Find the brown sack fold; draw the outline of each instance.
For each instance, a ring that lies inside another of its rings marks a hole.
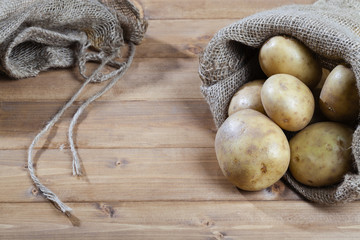
[[[213,115],[216,126],[220,127],[227,117],[227,109],[232,96],[245,83],[263,75],[258,63],[258,52],[262,44],[271,37],[278,35],[287,35],[299,40],[312,50],[320,61],[323,67],[330,69],[341,63],[348,63],[356,76],[358,90],[360,85],[360,0],[320,0],[311,5],[290,5],[252,15],[234,23],[220,30],[211,40],[200,57],[199,75],[202,81],[201,91],[209,105],[211,111]],[[356,173],[348,173],[340,184],[331,187],[321,188],[307,187],[295,181],[289,172],[285,174],[284,179],[298,192],[310,201],[326,204],[346,203],[360,198],[360,176],[358,172],[360,165],[360,129],[357,125],[352,144],[352,152],[354,156]]]

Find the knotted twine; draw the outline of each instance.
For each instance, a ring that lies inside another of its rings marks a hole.
[[[202,81],[201,91],[210,107],[216,126],[220,127],[227,117],[227,109],[231,98],[242,85],[247,82],[263,76],[258,63],[258,52],[263,43],[271,37],[278,35],[286,35],[298,39],[311,49],[324,67],[330,69],[341,63],[348,63],[356,76],[358,90],[360,86],[360,0],[320,0],[311,5],[290,5],[271,10],[258,13],[238,21],[218,31],[209,43],[200,57],[199,75]],[[360,175],[358,171],[360,167],[360,128],[358,124],[353,136],[352,145],[352,153],[354,157],[355,172],[346,174],[343,181],[339,184],[329,187],[316,188],[303,185],[296,181],[289,172],[285,174],[284,178],[297,192],[310,201],[325,204],[333,204],[349,202],[360,198]]]
[[[117,81],[123,76],[131,64],[135,53],[135,45],[140,43],[144,36],[147,28],[147,22],[137,7],[131,2],[127,0],[13,0],[0,3],[0,70],[13,78],[35,77],[39,72],[53,68],[78,66],[81,74],[85,80],[80,88],[71,98],[34,138],[28,149],[28,170],[33,181],[42,194],[64,213],[70,215],[71,208],[62,202],[55,193],[41,183],[34,171],[33,156],[33,150],[41,137],[50,130],[63,114],[74,102],[89,83],[109,81],[109,83],[88,99],[79,107],[71,121],[68,132],[68,139],[73,157],[73,175],[81,175],[80,162],[73,138],[73,131],[78,119],[86,107],[114,86]],[[98,66],[90,76],[86,75],[86,65],[88,61],[99,62]],[[121,61],[121,47],[129,45],[127,60]],[[103,72],[105,66],[110,66],[114,69],[109,73]]]

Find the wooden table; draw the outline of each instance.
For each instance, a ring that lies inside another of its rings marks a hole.
[[[149,21],[149,28],[144,41],[137,49],[135,60],[125,77],[109,92],[90,106],[82,117],[76,129],[76,143],[87,176],[81,178],[71,177],[71,157],[67,142],[66,133],[72,115],[81,102],[98,89],[99,85],[91,85],[88,89],[48,135],[38,145],[35,157],[37,173],[41,180],[74,210],[73,214],[81,221],[80,227],[74,227],[71,221],[44,199],[34,187],[28,173],[26,163],[26,150],[35,135],[80,86],[81,82],[74,69],[58,70],[42,73],[35,78],[12,81],[1,78],[0,87],[0,239],[165,239],[343,239],[348,238],[359,239],[360,235],[360,202],[334,207],[323,207],[303,200],[281,182],[263,191],[250,193],[238,190],[224,178],[218,166],[214,150],[214,139],[216,131],[208,106],[199,91],[200,81],[198,74],[198,55],[214,34],[221,28],[250,14],[290,3],[312,4],[315,0],[280,0],[276,1],[260,0],[190,0],[178,1],[156,0],[140,0]]]

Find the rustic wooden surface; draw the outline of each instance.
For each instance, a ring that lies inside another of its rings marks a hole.
[[[281,182],[263,191],[250,193],[237,190],[223,176],[218,166],[213,146],[216,130],[209,110],[199,91],[200,81],[198,74],[198,55],[214,34],[221,28],[241,18],[260,11],[291,3],[310,4],[315,0],[280,0],[276,1],[260,0],[191,0],[177,1],[155,0],[140,0],[149,21],[149,28],[144,41],[138,48],[134,62],[127,74],[113,89],[88,108],[76,128],[76,143],[87,176],[80,178],[71,177],[71,158],[66,139],[66,131],[72,115],[80,102],[98,89],[100,85],[92,85],[46,137],[37,145],[36,166],[38,177],[73,209],[81,225],[75,228],[71,221],[75,221],[64,216],[40,196],[29,178],[26,163],[26,150],[35,135],[80,85],[81,81],[73,69],[45,72],[34,78],[13,81],[1,76],[0,90],[0,239],[217,239],[357,239],[360,235],[360,202],[334,207],[326,207],[306,202]]]

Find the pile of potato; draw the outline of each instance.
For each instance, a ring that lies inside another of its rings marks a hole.
[[[346,65],[339,65],[330,71],[322,68],[319,62],[308,48],[296,39],[283,36],[275,36],[264,43],[259,52],[259,63],[268,79],[250,81],[241,87],[231,100],[228,110],[229,116],[219,129],[216,135],[215,144],[216,155],[221,169],[225,176],[240,189],[251,191],[256,191],[269,187],[281,178],[288,169],[296,180],[305,185],[316,187],[328,186],[339,182],[347,172],[351,171],[353,162],[351,151],[351,146],[353,130],[352,126],[356,123],[359,112],[359,98],[354,73]]]

